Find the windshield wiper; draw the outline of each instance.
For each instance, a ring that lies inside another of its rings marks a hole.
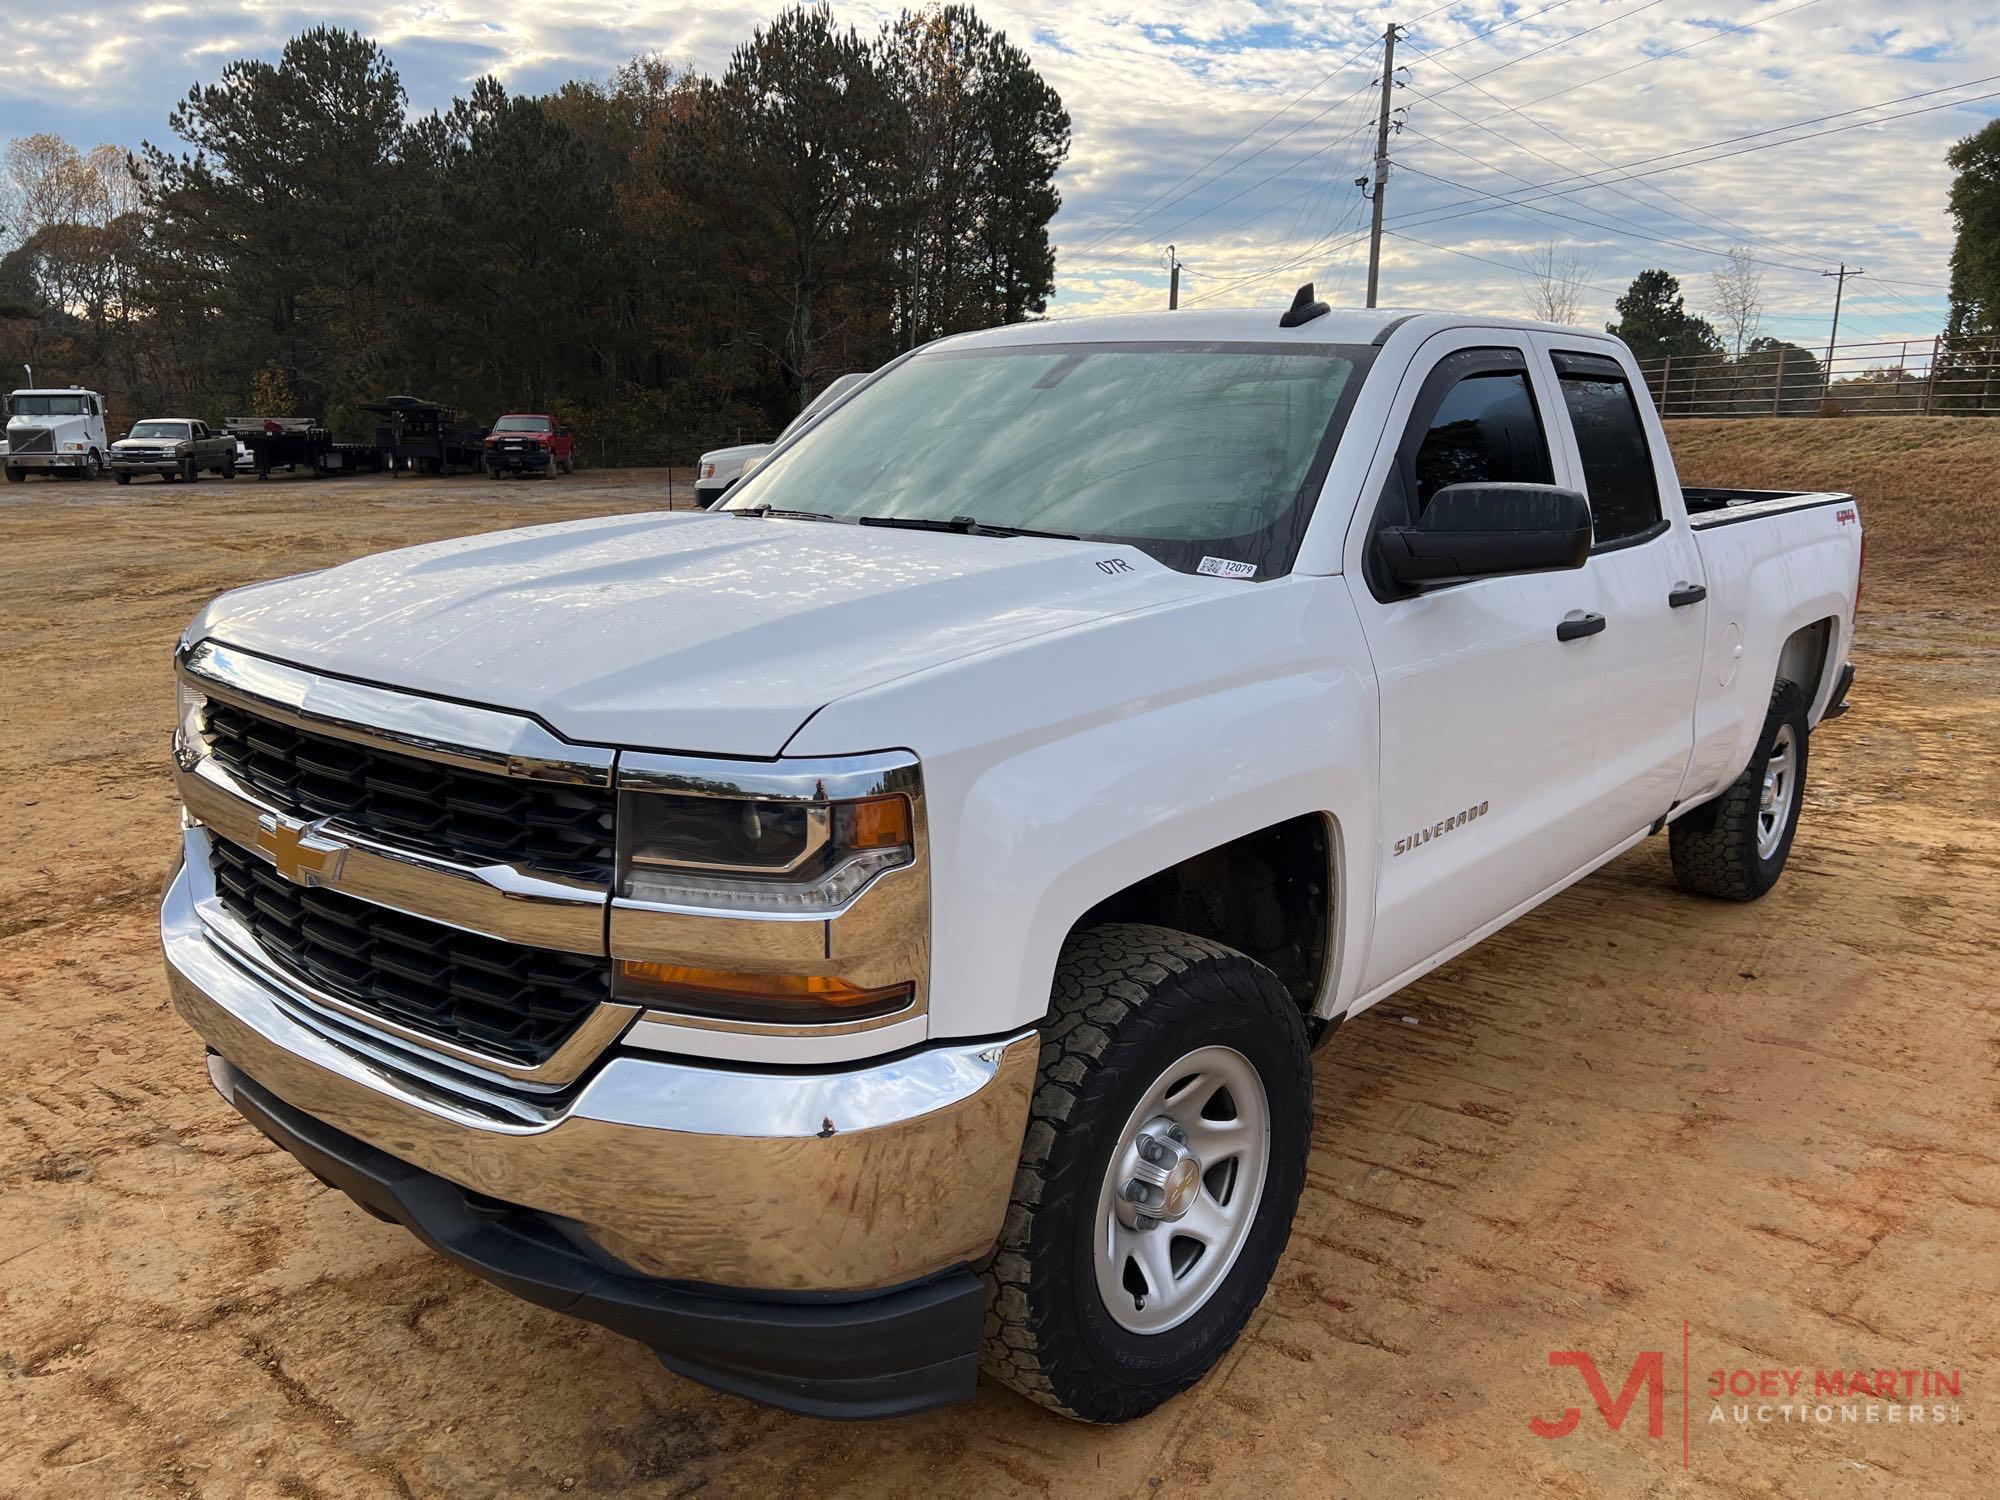
[[[798,519],[851,524],[851,518],[817,511],[775,508],[766,504],[731,511],[727,513],[748,517],[763,518]]]
[[[959,516],[944,520],[924,518],[881,516],[863,516],[858,518],[858,524],[982,536],[1015,537],[1033,537],[1072,540],[1086,540],[1076,533],[983,523],[970,516]]]

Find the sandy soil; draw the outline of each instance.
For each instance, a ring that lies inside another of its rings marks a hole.
[[[0,494],[0,1058],[0,1495],[508,1495],[537,1493],[1643,1495],[1993,1494],[2000,1461],[2000,1148],[1996,1148],[2000,929],[2000,608],[1978,570],[1871,566],[1855,712],[1815,737],[1807,813],[1787,877],[1764,903],[1730,908],[1677,894],[1656,839],[1343,1031],[1319,1060],[1314,1160],[1300,1218],[1275,1284],[1240,1345],[1197,1390],[1123,1430],[1076,1427],[989,1385],[971,1406],[890,1424],[842,1427],[783,1416],[670,1377],[637,1345],[519,1303],[437,1260],[316,1183],[217,1100],[159,978],[152,912],[174,825],[166,762],[171,642],[200,602],[220,589],[416,539],[659,503],[659,474],[581,475],[549,484],[365,480],[118,489],[35,484]],[[1957,1370],[1956,1421],[1830,1425],[1711,1417],[1709,1371]],[[1662,1353],[1662,1435],[1650,1436],[1645,1394],[1615,1433],[1553,1351],[1590,1351],[1614,1394],[1645,1351]],[[1528,1427],[1574,1406],[1582,1420],[1557,1441]],[[1894,533],[1900,514],[1890,499],[1867,511],[1872,532]]]

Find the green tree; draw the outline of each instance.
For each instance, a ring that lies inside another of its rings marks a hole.
[[[897,112],[870,47],[851,30],[836,27],[828,6],[783,11],[736,52],[721,80],[703,87],[699,105],[673,134],[668,149],[668,180],[717,242],[723,275],[741,289],[743,336],[776,360],[792,403],[801,402],[829,379],[887,343],[888,217],[881,194],[897,144]]]
[[[276,64],[245,58],[226,65],[219,83],[194,86],[169,117],[170,128],[192,150],[175,153],[149,143],[143,146],[148,206],[155,215],[149,269],[154,301],[183,310],[213,310],[207,332],[221,364],[216,378],[241,392],[250,372],[275,355],[302,398],[323,402],[332,395],[354,353],[380,332],[381,306],[375,279],[375,239],[382,214],[404,186],[405,93],[395,68],[376,44],[354,32],[320,27],[288,40]]]
[[[956,331],[1014,320],[1044,310],[1054,282],[1054,258],[1046,229],[1061,201],[1052,180],[1068,149],[1070,122],[1058,96],[1033,68],[1028,56],[964,5],[943,5],[885,23],[876,45],[881,67],[898,106],[899,146],[892,164],[897,341],[904,348]]]
[[[1947,205],[1956,225],[1956,239],[1951,262],[1950,307],[1946,333],[1954,338],[2000,335],[2000,118],[1953,145],[1945,158],[1955,173]]]
[[[1628,289],[1614,304],[1619,319],[1607,325],[1607,331],[1623,339],[1642,363],[1670,356],[1723,353],[1722,343],[1710,323],[1687,310],[1678,279],[1662,269],[1646,269],[1633,278]]]

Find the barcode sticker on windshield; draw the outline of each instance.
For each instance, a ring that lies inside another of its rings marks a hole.
[[[1256,565],[1251,563],[1205,556],[1199,564],[1197,571],[1201,575],[1236,578],[1253,578],[1257,571]]]

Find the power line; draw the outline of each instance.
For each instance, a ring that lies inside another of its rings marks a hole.
[[[1440,56],[1463,47],[1485,41],[1499,32],[1535,19],[1572,2],[1572,0],[1554,0],[1553,4],[1546,5],[1539,10],[1502,21],[1482,32],[1441,49],[1432,56]],[[1434,9],[1403,25],[1406,31],[1412,31],[1425,20],[1443,10],[1452,9],[1454,5],[1447,4]]]
[[[1523,211],[1633,238],[1730,259],[1730,252],[1672,237],[1648,233],[1634,225],[1620,229],[1630,221],[1618,221],[1608,224],[1509,198],[1405,163],[1404,169],[1451,187],[1486,198],[1503,210]],[[1748,256],[1754,263],[1807,274],[1819,274],[1819,268],[1800,266]]]
[[[1082,256],[1124,229],[1141,221],[1156,211],[1155,206],[1257,135],[1316,91],[1329,80],[1373,48],[1372,39],[1350,54],[1288,103],[1144,205],[1128,218],[1080,248],[1076,253]]]
[[[1323,148],[1318,148],[1274,172],[1266,175],[1242,190],[1157,233],[1154,238],[1163,239],[1221,207],[1238,200],[1248,192],[1283,175],[1310,160]],[[1361,94],[1366,93],[1373,87],[1371,83],[1330,104],[1282,135],[1267,143],[1233,165],[1230,170],[1234,171],[1272,147],[1285,141]],[[1093,268],[1101,262],[1087,262],[1080,266],[1071,267],[1072,273]],[[1191,192],[1162,206],[1167,207],[1193,196]],[[1222,179],[1216,178],[1204,187]],[[1152,217],[1150,212],[1141,217]],[[1094,244],[1102,242],[1103,236]],[[1199,192],[1199,187],[1193,191]]]
[[[1699,220],[1667,210],[1614,186],[1606,185],[1620,197],[1650,211],[1664,213],[1698,229],[1709,230],[1718,225],[1735,231],[1752,240],[1761,240],[1788,253],[1818,260],[1812,253],[1705,212],[1705,217]],[[1525,108],[1513,105],[1472,80],[1468,80],[1447,65],[1439,64],[1451,76],[1469,84],[1485,97],[1574,150],[1579,151],[1605,167],[1612,165],[1602,155],[1572,139],[1544,121],[1527,114]],[[1444,108],[1470,127],[1479,129],[1552,165],[1563,167],[1562,163],[1500,131],[1484,120],[1474,120],[1450,104],[1443,104]],[[1803,0],[1789,9],[1730,29],[1739,32],[1822,1]],[[1678,196],[1658,184],[1646,183],[1646,187],[1652,192],[1688,208],[1703,211],[1700,206]],[[1442,136],[1456,133],[1458,126],[1429,138],[1439,144],[1444,144]],[[1421,48],[1416,48],[1420,58],[1435,62],[1435,55],[1426,56]],[[1419,95],[1421,99],[1435,101],[1437,95]]]
[[[1464,81],[1469,84],[1542,54],[1560,49],[1582,38],[1664,3],[1664,0],[1645,0],[1645,3],[1553,42],[1518,55]],[[1439,92],[1450,92],[1449,88]]]
[[[1573,173],[1568,177],[1541,184],[1535,194],[1498,200],[1513,204],[1525,204],[1535,199],[1561,195],[1567,185],[1600,182],[1625,182],[1881,124],[2000,97],[2000,91],[1953,100],[1880,118],[1860,121],[1728,151],[1714,151],[1713,148],[1893,104],[2000,79],[1998,74],[1825,115],[1640,159],[1615,167],[1616,177],[1597,173]],[[1464,207],[1473,200],[1460,200],[1423,211],[1424,217],[1401,221],[1412,226],[1434,223],[1486,210],[1483,204]],[[1632,169],[1678,156],[1692,156],[1705,150],[1712,154],[1643,171]],[[1895,284],[1938,290],[1936,284],[1900,281]],[[1482,198],[1497,199],[1498,195],[1481,194]]]
[[[1533,270],[1524,264],[1511,265],[1486,257],[1429,241],[1392,229],[1384,232],[1395,238],[1470,260],[1476,261],[1508,271],[1516,275],[1534,275]],[[1619,290],[1577,281],[1577,286],[1616,297],[1623,294]]]

